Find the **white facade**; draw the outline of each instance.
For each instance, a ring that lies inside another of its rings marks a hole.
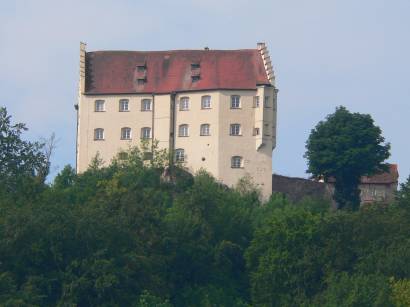
[[[276,144],[277,91],[274,85],[268,86],[257,86],[255,90],[222,90],[190,91],[165,94],[137,94],[89,95],[84,93],[84,73],[80,79],[80,88],[78,110],[77,153],[77,172],[84,172],[98,151],[103,160],[107,163],[121,150],[139,144],[141,139],[149,137],[158,141],[160,148],[178,152],[178,159],[183,154],[184,166],[192,173],[204,168],[217,179],[230,186],[235,185],[241,177],[249,175],[260,188],[265,199],[272,194],[272,152]],[[231,124],[240,126],[238,133],[231,134]],[[83,46],[81,56],[85,59]]]

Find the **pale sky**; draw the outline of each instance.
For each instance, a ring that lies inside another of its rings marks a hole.
[[[410,174],[410,84],[410,0],[295,0],[247,1],[243,0],[173,1],[120,1],[76,1],[38,0],[34,1],[0,0],[0,106],[6,106],[15,121],[26,123],[30,130],[26,137],[33,139],[50,136],[53,131],[59,140],[53,159],[53,176],[67,164],[75,164],[76,114],[73,105],[77,103],[77,90],[79,67],[79,41],[87,42],[87,51],[102,50],[145,50],[200,49],[206,46],[212,49],[241,49],[256,48],[256,42],[265,41],[269,49],[279,90],[278,105],[277,147],[273,153],[273,172],[285,175],[306,177],[305,143],[311,129],[337,106],[344,105],[351,111],[371,114],[376,123],[392,146],[390,162],[399,164],[400,182]]]

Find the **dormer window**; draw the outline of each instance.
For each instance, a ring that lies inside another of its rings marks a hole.
[[[137,79],[137,84],[140,85],[144,85],[146,83],[146,79],[144,78],[140,78],[142,79]]]
[[[146,66],[144,65],[138,65],[137,68],[137,72],[142,73],[146,71]]]

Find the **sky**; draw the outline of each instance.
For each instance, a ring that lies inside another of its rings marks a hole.
[[[404,0],[217,0],[166,1],[160,0],[108,1],[0,0],[0,106],[5,106],[16,122],[25,122],[29,130],[25,136],[32,140],[49,137],[54,131],[58,141],[52,159],[52,177],[67,164],[75,165],[76,114],[73,105],[77,103],[79,67],[79,41],[87,42],[87,51],[104,50],[147,50],[202,49],[206,46],[212,49],[243,49],[256,48],[256,42],[265,42],[269,49],[276,77],[276,84],[279,89],[278,105],[277,147],[273,153],[273,172],[287,176],[306,177],[305,143],[312,128],[340,105],[346,106],[350,111],[370,114],[381,129],[386,140],[391,143],[391,156],[388,161],[399,165],[400,181],[404,181],[410,174],[410,17],[410,0]]]

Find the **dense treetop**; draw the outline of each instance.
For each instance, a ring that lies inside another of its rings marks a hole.
[[[158,153],[151,162],[145,159],[144,149],[132,148],[124,160],[116,159],[110,164],[103,167],[97,158],[86,173],[77,175],[71,166],[66,166],[49,186],[40,180],[20,180],[20,190],[0,190],[0,306],[156,306],[160,307],[181,306],[410,306],[410,222],[410,178],[402,186],[396,202],[388,205],[369,205],[357,211],[330,211],[328,203],[321,200],[307,199],[294,205],[281,195],[273,195],[266,204],[259,201],[258,192],[246,178],[235,188],[228,188],[203,171],[193,176],[184,171],[181,166],[167,167]],[[36,174],[16,168],[14,174],[25,178],[36,178]],[[14,181],[13,176],[2,178],[6,185]],[[34,149],[34,156],[40,152]]]

